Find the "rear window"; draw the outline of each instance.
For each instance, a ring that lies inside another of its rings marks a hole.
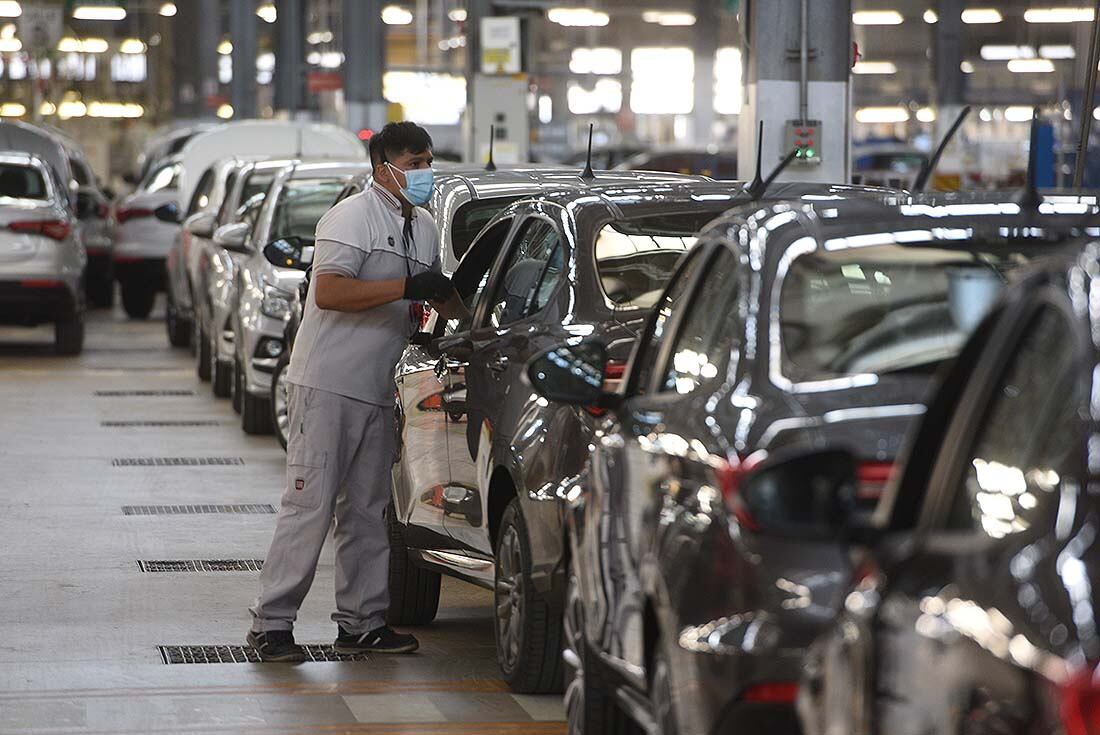
[[[1008,280],[1010,272],[1027,263],[1039,249],[1028,247],[983,250],[980,242],[971,250],[950,250],[934,247],[888,245],[809,253],[795,258],[781,284],[778,329],[783,357],[783,372],[789,379],[800,382],[860,374],[903,372],[931,374],[941,363],[957,355],[968,336],[984,316]]]
[[[605,225],[598,234],[595,247],[597,271],[606,298],[618,308],[649,308],[654,306],[683,254],[695,244],[697,233],[724,210],[714,209],[617,221]]]
[[[33,167],[15,164],[0,164],[0,198],[27,199],[43,200],[48,198],[48,192],[44,178],[39,170]]]
[[[315,236],[316,226],[319,220],[335,202],[337,197],[344,187],[344,180],[302,180],[289,182],[281,192],[274,212],[270,234],[270,240],[296,236],[311,242]]]
[[[518,197],[501,197],[484,200],[475,200],[462,205],[456,212],[451,223],[450,236],[451,249],[456,260],[461,258],[486,224],[508,205],[518,200]]]

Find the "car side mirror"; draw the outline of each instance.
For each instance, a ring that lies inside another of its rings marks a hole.
[[[247,241],[251,226],[246,221],[224,225],[215,231],[213,237],[213,243],[217,246],[232,252],[243,253],[249,252]]]
[[[95,215],[98,207],[95,199],[89,192],[77,192],[76,214],[79,219],[87,219]]]
[[[808,453],[780,454],[769,458],[746,474],[737,484],[731,500],[743,526],[764,535],[802,540],[828,540],[843,541],[858,510],[858,466],[855,457],[849,452],[842,450],[825,450]]]
[[[154,216],[160,221],[173,224],[179,224],[181,213],[178,203],[174,202],[169,202],[158,207],[154,211]]]
[[[536,393],[549,400],[574,406],[610,408],[617,402],[617,395],[605,392],[604,387],[608,354],[606,346],[597,341],[591,340],[573,344],[562,344],[537,356],[528,364],[527,376]]]
[[[306,270],[312,265],[315,248],[313,244],[298,236],[288,236],[268,243],[263,250],[264,257],[273,265],[282,268],[289,268],[301,270]]]
[[[184,227],[194,236],[208,239],[212,238],[216,222],[216,215],[211,212],[200,212],[190,216],[184,223]]]

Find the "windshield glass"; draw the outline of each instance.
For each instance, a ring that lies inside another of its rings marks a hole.
[[[164,190],[176,190],[178,187],[179,178],[182,166],[178,163],[165,165],[153,170],[146,178],[140,187],[147,193],[152,193]]]
[[[655,304],[683,254],[696,243],[696,234],[708,223],[720,214],[725,208],[717,208],[700,211],[645,217],[613,222],[603,227],[597,236],[595,254],[599,278],[606,298],[618,308],[650,308]]]
[[[47,191],[45,181],[40,171],[33,167],[16,164],[0,164],[0,198],[23,199],[33,199],[42,200],[47,198]]]
[[[779,310],[779,329],[786,376],[796,381],[827,379],[845,375],[907,371],[930,374],[944,361],[954,357],[993,303],[1011,273],[1040,252],[1036,244],[983,249],[983,243],[971,243],[972,249],[950,250],[935,246],[879,246],[815,252],[796,258],[782,282]]]
[[[468,249],[470,245],[486,224],[498,213],[511,203],[518,200],[518,197],[499,197],[486,200],[476,200],[467,203],[458,208],[451,223],[450,238],[451,247],[455,260],[460,259]]]
[[[331,180],[304,180],[288,182],[281,192],[273,216],[269,240],[273,240],[296,236],[310,242],[314,240],[316,226],[319,220],[335,202],[344,185],[344,181],[339,179]]]

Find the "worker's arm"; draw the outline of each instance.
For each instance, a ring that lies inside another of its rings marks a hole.
[[[404,298],[405,279],[398,279],[367,281],[332,273],[324,273],[314,277],[315,299],[316,305],[322,309],[344,312],[362,312]]]

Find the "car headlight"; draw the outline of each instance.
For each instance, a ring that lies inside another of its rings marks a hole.
[[[265,286],[261,309],[262,313],[269,317],[282,320],[289,316],[291,304],[290,299],[290,295],[285,292],[271,286]]]

